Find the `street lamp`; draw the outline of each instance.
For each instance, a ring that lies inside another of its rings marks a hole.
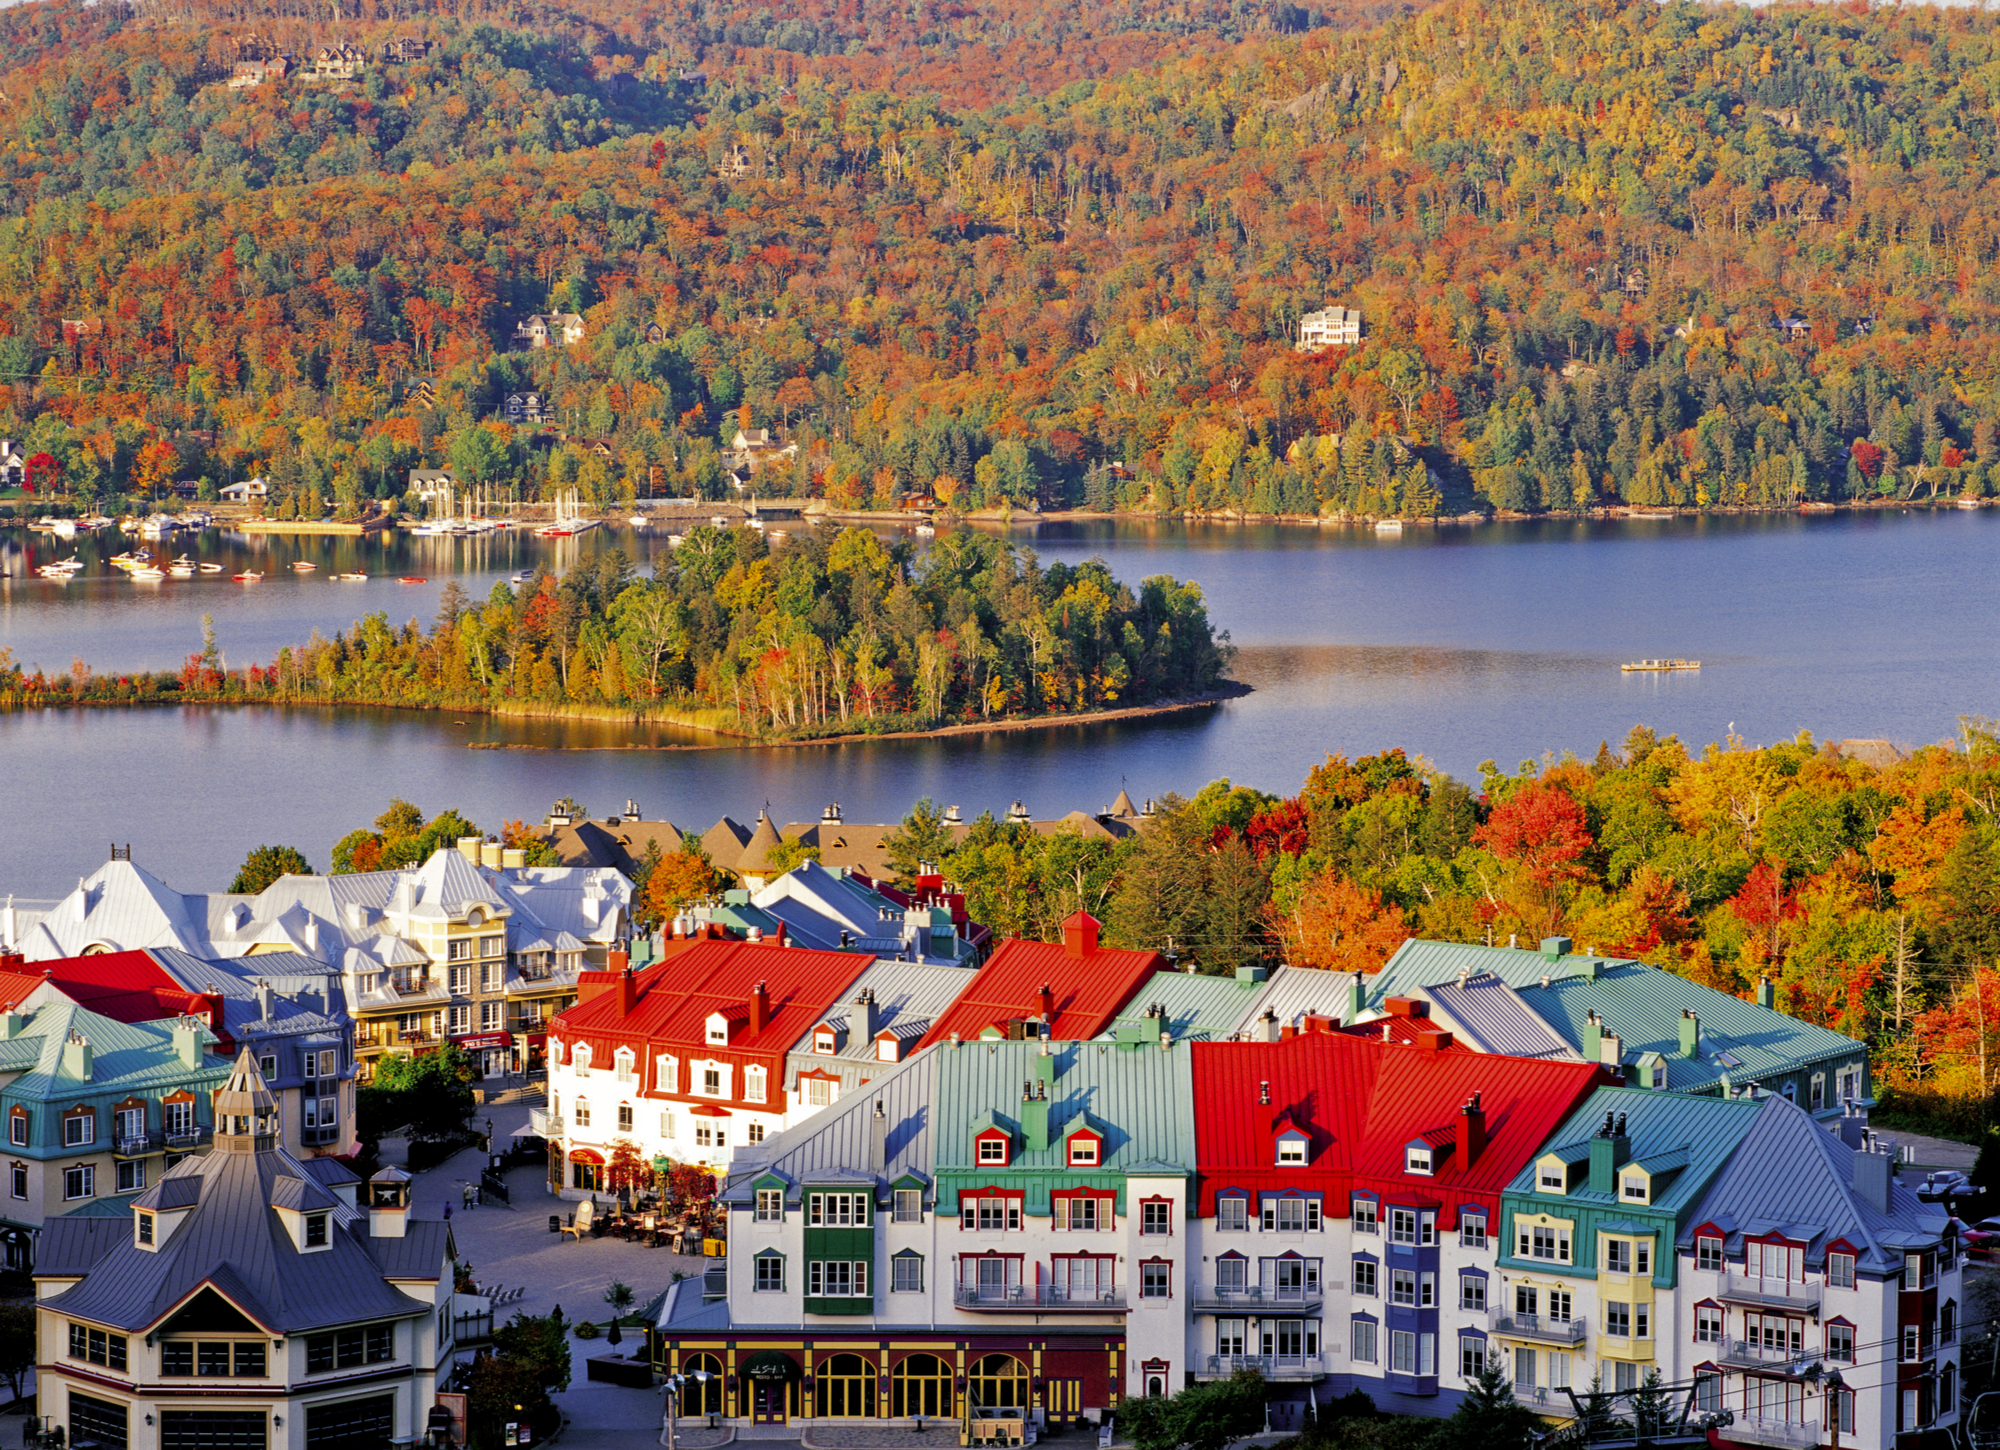
[[[1824,1381],[1828,1397],[1831,1450],[1839,1450],[1840,1418],[1842,1406],[1841,1395],[1845,1388],[1844,1378],[1836,1367],[1827,1375]]]

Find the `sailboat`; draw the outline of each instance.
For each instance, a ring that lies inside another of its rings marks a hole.
[[[556,506],[556,517],[552,523],[536,530],[537,535],[548,537],[569,537],[584,533],[598,527],[598,520],[580,516],[578,495],[572,490],[559,497]]]

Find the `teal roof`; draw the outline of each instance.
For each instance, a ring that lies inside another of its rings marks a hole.
[[[55,1217],[79,1219],[129,1220],[133,1205],[133,1195],[122,1197],[93,1199],[76,1208]]]
[[[1135,991],[1125,1009],[1102,1037],[1116,1040],[1123,1031],[1128,1037],[1146,1033],[1157,1051],[1158,1018],[1146,1015],[1154,1006],[1162,1009],[1171,1035],[1177,1039],[1222,1040],[1236,1031],[1246,1012],[1266,990],[1266,983],[1239,980],[1233,976],[1160,971]]]
[[[1558,1203],[1609,1210],[1624,1215],[1668,1214],[1678,1220],[1686,1214],[1741,1143],[1764,1106],[1762,1101],[1680,1095],[1633,1088],[1602,1088],[1596,1091],[1557,1129],[1538,1158],[1553,1150],[1572,1163],[1588,1156],[1590,1140],[1601,1130],[1606,1114],[1624,1115],[1629,1146],[1628,1161],[1653,1159],[1685,1151],[1687,1163],[1645,1206],[1621,1201],[1614,1182],[1613,1192],[1592,1191],[1587,1177],[1561,1197],[1535,1192],[1535,1163],[1529,1162],[1510,1184],[1506,1192],[1552,1210]]]
[[[1171,1167],[1192,1172],[1196,1162],[1191,1051],[1184,1043],[1168,1049],[1120,1050],[1108,1042],[1060,1043],[1053,1052],[1054,1078],[1047,1085],[1049,1147],[1036,1150],[1020,1139],[1007,1169],[974,1163],[974,1125],[995,1116],[1019,1120],[1024,1082],[1039,1079],[1041,1042],[974,1042],[938,1048],[937,1086],[932,1134],[942,1207],[955,1208],[958,1189],[978,1183],[1026,1189],[1029,1213],[1048,1213],[1050,1189],[1080,1186],[1121,1187],[1128,1171],[1154,1176]],[[1103,1134],[1102,1163],[1096,1169],[1069,1168],[1065,1157],[1064,1135],[1085,1124]]]
[[[1588,1060],[1599,1061],[1599,1033],[1591,1014],[1622,1039],[1621,1061],[1633,1066],[1643,1054],[1658,1053],[1667,1065],[1667,1089],[1676,1092],[1714,1092],[1727,1077],[1732,1086],[1790,1071],[1810,1063],[1839,1059],[1865,1060],[1865,1047],[1858,1041],[1630,959],[1409,940],[1369,983],[1368,1006],[1379,1013],[1386,998],[1458,981],[1461,974],[1496,976],[1517,992],[1527,1008]],[[1694,1057],[1681,1055],[1680,1021],[1689,1010],[1700,1020],[1700,1040]]]
[[[38,1008],[15,1036],[0,1041],[0,1073],[19,1073],[0,1090],[0,1099],[27,1104],[57,1102],[66,1106],[78,1101],[217,1086],[227,1079],[231,1064],[206,1054],[216,1039],[204,1023],[195,1027],[203,1050],[198,1066],[190,1067],[175,1053],[173,1022],[121,1023],[65,1001],[52,1001]],[[65,1068],[64,1048],[72,1033],[88,1041],[92,1051],[91,1073],[86,1081]]]

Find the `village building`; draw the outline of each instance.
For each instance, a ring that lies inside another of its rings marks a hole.
[[[420,1440],[453,1348],[453,1244],[447,1223],[412,1219],[406,1174],[390,1168],[364,1187],[334,1159],[299,1160],[277,1145],[274,1102],[246,1050],[215,1097],[214,1151],[181,1163],[141,1194],[122,1218],[68,1217],[50,1224],[35,1272],[39,1409],[76,1445],[172,1450],[362,1450]]]
[[[518,322],[514,333],[515,341],[533,349],[555,346],[567,346],[582,342],[585,336],[585,323],[579,314],[532,314]]]
[[[1330,306],[1304,315],[1301,319],[1295,351],[1314,352],[1333,347],[1358,345],[1362,339],[1363,318],[1359,310],[1336,306]]]

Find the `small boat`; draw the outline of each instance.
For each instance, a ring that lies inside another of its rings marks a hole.
[[[686,537],[682,534],[676,533],[672,533],[668,535],[668,544],[670,548],[679,548],[684,542]]]
[[[520,570],[510,575],[509,584],[517,586],[531,582],[535,576],[533,570]]]
[[[642,529],[647,527],[648,519],[643,515],[636,515],[630,516],[629,525],[635,529]]]
[[[132,560],[142,563],[148,563],[155,557],[150,550],[143,547],[129,555]]]
[[[137,581],[157,581],[166,578],[165,572],[157,568],[147,566],[143,566],[128,571],[128,578]]]
[[[1401,534],[1405,528],[1403,522],[1399,519],[1384,519],[1377,521],[1374,525],[1374,533],[1386,535],[1394,535]]]
[[[203,562],[198,565],[199,572],[209,574],[218,574],[224,572],[224,566],[213,563]]]
[[[193,577],[196,572],[195,566],[175,563],[169,566],[168,572],[172,577],[181,578]]]
[[[913,527],[913,534],[919,538],[928,538],[935,537],[937,531],[933,525],[926,523],[919,523]],[[762,528],[761,524],[756,527]]]
[[[1621,664],[1621,672],[1649,672],[1698,671],[1701,667],[1701,660],[1673,659],[1647,659]]]
[[[253,571],[247,571],[232,575],[233,581],[252,583],[261,582],[265,576],[263,572]]]
[[[369,577],[366,573],[356,572],[342,572],[331,576],[332,582],[366,582]]]
[[[399,576],[398,582],[404,584],[424,584],[428,582],[426,576]]]
[[[77,532],[77,525],[74,520],[64,519],[54,519],[47,530],[59,537],[73,539]]]
[[[1962,510],[1976,510],[1984,506],[1982,499],[1971,497],[1961,497],[1956,502],[1955,507]]]
[[[301,560],[292,563],[291,568],[298,572],[309,572],[316,571],[317,563]]]

